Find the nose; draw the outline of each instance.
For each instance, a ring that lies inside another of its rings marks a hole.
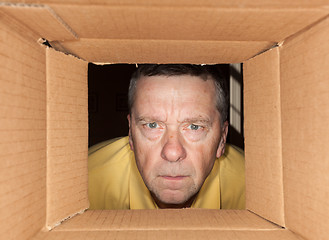
[[[165,140],[165,143],[163,147],[161,152],[161,156],[164,160],[172,162],[174,162],[182,160],[186,158],[186,153],[185,149],[180,140],[178,134],[168,134],[168,136]]]

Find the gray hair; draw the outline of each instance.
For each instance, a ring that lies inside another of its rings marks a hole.
[[[203,65],[181,64],[145,64],[141,65],[138,65],[138,68],[132,76],[129,87],[128,96],[128,102],[129,112],[130,114],[134,103],[136,90],[137,81],[143,76],[171,76],[186,75],[197,76],[201,78],[206,81],[211,78],[214,82],[216,95],[216,108],[220,114],[221,126],[223,126],[223,123],[227,120],[228,110],[228,99],[227,90],[224,77],[222,75],[219,69],[216,65]]]

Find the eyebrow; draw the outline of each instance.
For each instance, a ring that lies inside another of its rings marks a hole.
[[[202,123],[208,125],[212,125],[212,122],[209,117],[208,117],[198,116],[200,117],[185,118],[185,119],[181,121],[176,121],[179,123]],[[166,119],[162,119],[161,117],[157,116],[139,116],[135,118],[136,122],[166,122]]]
[[[166,122],[162,120],[161,119],[161,118],[156,116],[152,116],[148,117],[144,116],[139,116],[135,118],[136,122]]]
[[[178,121],[181,123],[187,122],[190,123],[201,123],[209,125],[211,125],[212,121],[207,117],[205,117],[199,116],[201,117],[187,118],[182,121]]]

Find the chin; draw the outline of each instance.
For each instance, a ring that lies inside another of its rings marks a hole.
[[[159,200],[165,204],[180,205],[185,203],[188,199],[184,198],[177,198],[167,197],[159,199]]]
[[[174,189],[174,187],[170,186],[171,188],[160,186],[162,187],[156,186],[151,186],[150,191],[153,198],[157,204],[160,208],[181,208],[190,207],[198,192],[198,189],[197,189],[194,184],[192,187],[190,186],[183,188],[178,188]]]
[[[177,191],[168,190],[164,191],[158,195],[156,195],[158,199],[159,200],[163,203],[165,204],[176,205],[181,205],[186,203],[191,197],[191,196],[185,193],[178,192],[178,191]]]

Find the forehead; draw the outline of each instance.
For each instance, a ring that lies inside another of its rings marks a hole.
[[[135,102],[133,108],[137,108],[138,112],[143,111],[154,111],[158,112],[162,110],[165,111],[177,111],[179,110],[187,112],[203,112],[216,111],[216,97],[214,80],[211,79],[205,80],[200,77],[187,75],[180,75],[178,76],[153,76],[140,78],[137,82],[135,97]]]

